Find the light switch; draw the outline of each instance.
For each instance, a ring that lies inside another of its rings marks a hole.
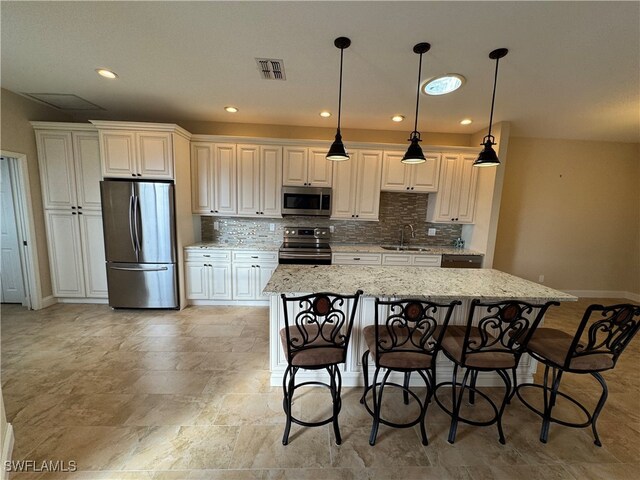
[[[270,223],[269,226],[269,230],[272,232],[276,231],[275,230],[275,223]]]
[[[215,231],[219,230],[219,223],[218,221],[214,221],[214,230],[217,230]]]
[[[329,226],[330,233],[334,233],[335,232],[335,228],[332,224],[331,226]]]
[[[436,234],[436,228],[428,228],[427,235],[430,236],[435,236]]]

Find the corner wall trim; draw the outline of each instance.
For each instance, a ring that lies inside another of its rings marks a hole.
[[[626,299],[634,301],[640,301],[640,294],[636,294],[631,292],[621,291],[611,291],[589,290],[563,290],[567,293],[578,297],[589,298],[615,298]]]
[[[41,299],[41,308],[46,308],[55,304],[59,302],[58,301],[57,298],[51,295]]]
[[[14,434],[13,428],[12,424],[7,424],[7,429],[3,440],[2,457],[1,459],[0,480],[5,480],[9,478],[8,473],[4,467],[7,464],[4,462],[10,462],[15,439]]]

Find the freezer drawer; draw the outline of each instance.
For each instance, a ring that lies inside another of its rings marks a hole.
[[[126,263],[107,263],[107,276],[109,295],[109,305],[114,308],[179,308],[177,287],[176,268],[175,264],[148,264]]]

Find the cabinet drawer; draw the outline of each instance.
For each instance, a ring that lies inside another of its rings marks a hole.
[[[198,251],[190,250],[185,250],[185,261],[202,261],[204,260],[220,262],[231,262],[231,251],[223,250],[213,250],[215,249],[207,250],[203,249]]]
[[[332,256],[332,264],[353,265],[381,265],[382,258],[380,254],[355,254],[341,253],[337,253]]]
[[[272,251],[233,251],[233,261],[239,263],[258,263],[263,262],[278,263],[278,252]]]
[[[382,254],[382,265],[407,266],[412,265],[412,256],[409,254]]]
[[[434,267],[440,267],[441,261],[441,255],[414,255],[413,260],[413,265],[417,266]]]

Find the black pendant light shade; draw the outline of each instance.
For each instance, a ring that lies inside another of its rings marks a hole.
[[[341,50],[340,71],[339,96],[338,125],[335,139],[330,148],[326,156],[327,160],[340,161],[349,160],[349,156],[342,141],[341,131],[340,133],[341,111],[342,85],[343,57],[344,50],[350,46],[351,40],[346,37],[339,37],[334,40],[334,45]]]
[[[497,154],[492,147],[495,145],[495,137],[491,134],[492,128],[492,123],[498,72],[499,59],[507,55],[509,49],[501,48],[492,51],[489,55],[489,58],[496,61],[495,73],[491,107],[490,120],[488,134],[484,137],[481,145],[485,146],[472,166],[481,167],[487,167],[496,166],[500,164]]]
[[[413,164],[422,163],[426,161],[425,157],[419,143],[421,141],[420,134],[417,130],[418,115],[419,109],[420,90],[422,55],[430,50],[430,43],[423,42],[416,44],[413,48],[414,53],[420,54],[416,103],[416,112],[415,117],[414,130],[410,135],[409,141],[411,142],[401,162],[408,164]]]

